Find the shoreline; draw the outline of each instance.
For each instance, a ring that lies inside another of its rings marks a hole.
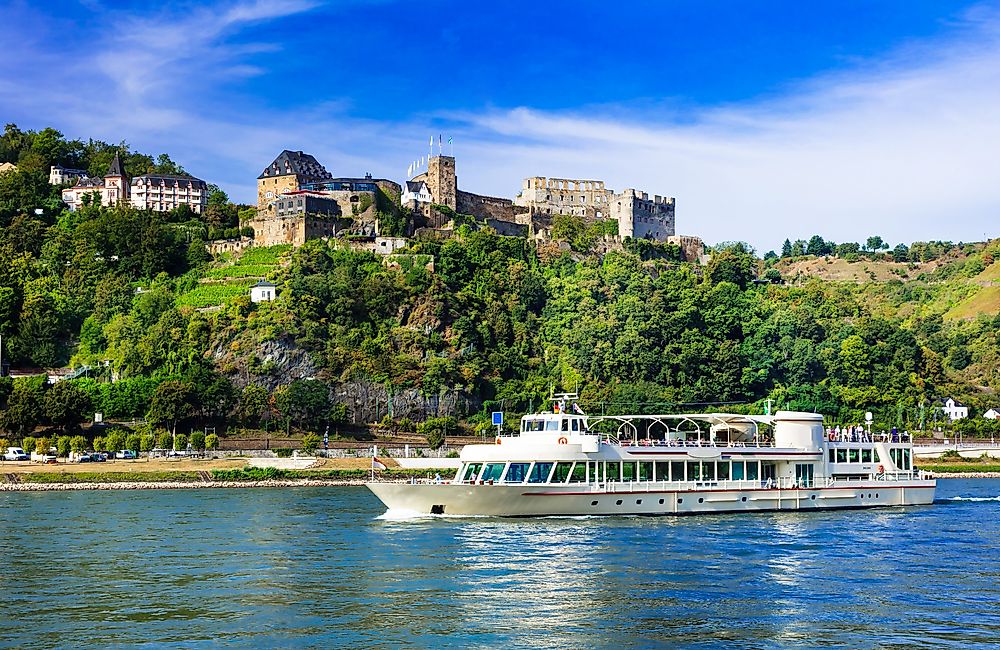
[[[77,490],[135,490],[158,489],[220,489],[265,488],[326,487],[360,487],[366,485],[367,479],[271,479],[255,481],[112,481],[103,482],[0,483],[0,492],[72,491]],[[933,474],[934,479],[1000,478],[1000,472],[956,472]],[[381,482],[402,483],[406,480],[386,481],[384,478]]]

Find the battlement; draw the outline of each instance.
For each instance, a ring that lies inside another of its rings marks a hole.
[[[536,189],[543,189],[556,191],[577,192],[591,192],[595,191],[602,192],[606,191],[605,182],[599,180],[569,179],[537,176],[524,179],[523,186],[523,190]]]

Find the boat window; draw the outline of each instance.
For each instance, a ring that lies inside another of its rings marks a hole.
[[[653,462],[639,462],[639,475],[638,477],[640,481],[649,481],[653,480]]]
[[[627,482],[631,482],[636,480],[636,462],[623,462],[622,465],[622,480]]]
[[[605,480],[610,482],[621,481],[621,467],[619,462],[605,462],[606,467]]]
[[[745,465],[744,461],[733,461],[731,469],[731,476],[733,480],[744,480],[746,475],[745,474]]]
[[[685,473],[685,463],[682,461],[673,461],[670,463],[671,473],[671,481],[682,481],[686,480]]]
[[[903,465],[905,470],[909,470],[912,469],[911,460],[911,450],[903,450],[903,458],[904,462]]]
[[[701,465],[700,461],[687,461],[687,481],[698,481],[702,480]]]
[[[873,449],[861,449],[861,462],[868,463],[872,462],[873,454]]]
[[[728,462],[721,461],[717,463],[717,476],[718,480],[729,480],[730,476],[730,467]]]
[[[670,463],[663,461],[657,461],[654,466],[655,472],[655,481],[669,481],[670,477],[669,473]]]
[[[554,483],[565,483],[570,475],[573,463],[571,462],[560,462],[556,464],[555,469],[551,480]]]
[[[505,476],[503,482],[508,483],[523,483],[526,477],[530,463],[510,463],[509,467]]]
[[[545,431],[559,431],[559,420],[546,420],[545,423]]]
[[[586,462],[577,462],[574,466],[568,482],[571,483],[583,483],[587,481],[586,470]]]
[[[547,482],[550,473],[552,469],[553,463],[549,462],[536,462],[532,468],[527,480],[528,483],[543,483]]]
[[[580,424],[578,419],[574,418],[572,421],[572,431],[578,431],[580,430],[579,425]]]
[[[847,462],[847,449],[837,449],[836,452],[837,462],[840,463]]]
[[[504,463],[490,463],[485,466],[480,480],[487,481],[495,481],[499,479],[503,472],[505,465]]]
[[[830,463],[836,462],[836,451],[834,448],[830,448],[829,451],[829,462],[832,462]]]
[[[859,449],[850,449],[848,452],[848,461],[854,463],[859,461]]]
[[[562,422],[562,431],[569,431],[569,420],[567,419],[563,419]]]
[[[759,474],[759,461],[746,461],[746,480],[758,480],[760,475]]]
[[[527,431],[543,431],[545,423],[543,420],[529,420],[527,423]]]
[[[461,480],[466,481],[475,481],[479,472],[482,467],[482,463],[470,463],[466,465],[466,469]]]
[[[714,461],[707,461],[701,463],[702,469],[702,480],[707,480],[712,481],[716,480],[716,465]]]

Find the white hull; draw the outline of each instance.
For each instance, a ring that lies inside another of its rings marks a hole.
[[[926,505],[933,503],[936,481],[915,479],[910,481],[870,481],[813,488],[791,489],[762,488],[740,489],[697,488],[661,489],[659,485],[621,484],[607,488],[588,485],[477,485],[457,483],[431,484],[371,483],[365,484],[386,506],[391,514],[416,515],[436,514],[517,517],[521,516],[650,515],[678,515],[768,511],[788,511]]]

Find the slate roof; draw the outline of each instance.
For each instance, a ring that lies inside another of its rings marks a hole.
[[[406,188],[408,192],[415,193],[420,193],[421,187],[427,184],[423,181],[406,181]]]
[[[332,175],[312,155],[299,151],[283,150],[269,166],[264,169],[258,179],[294,175],[300,176],[307,180],[322,180],[331,179]]]
[[[89,177],[83,176],[78,178],[75,187],[82,187],[103,188],[105,184],[103,177]]]
[[[178,187],[185,187],[189,186],[203,189],[207,189],[207,184],[203,180],[190,176],[186,176],[163,174],[147,174],[132,179],[131,185],[135,186],[140,184],[138,181],[142,180],[142,184],[149,186]]]
[[[106,173],[106,177],[116,176],[125,178],[125,176],[119,154],[116,152],[115,156],[109,166],[108,172]]]

